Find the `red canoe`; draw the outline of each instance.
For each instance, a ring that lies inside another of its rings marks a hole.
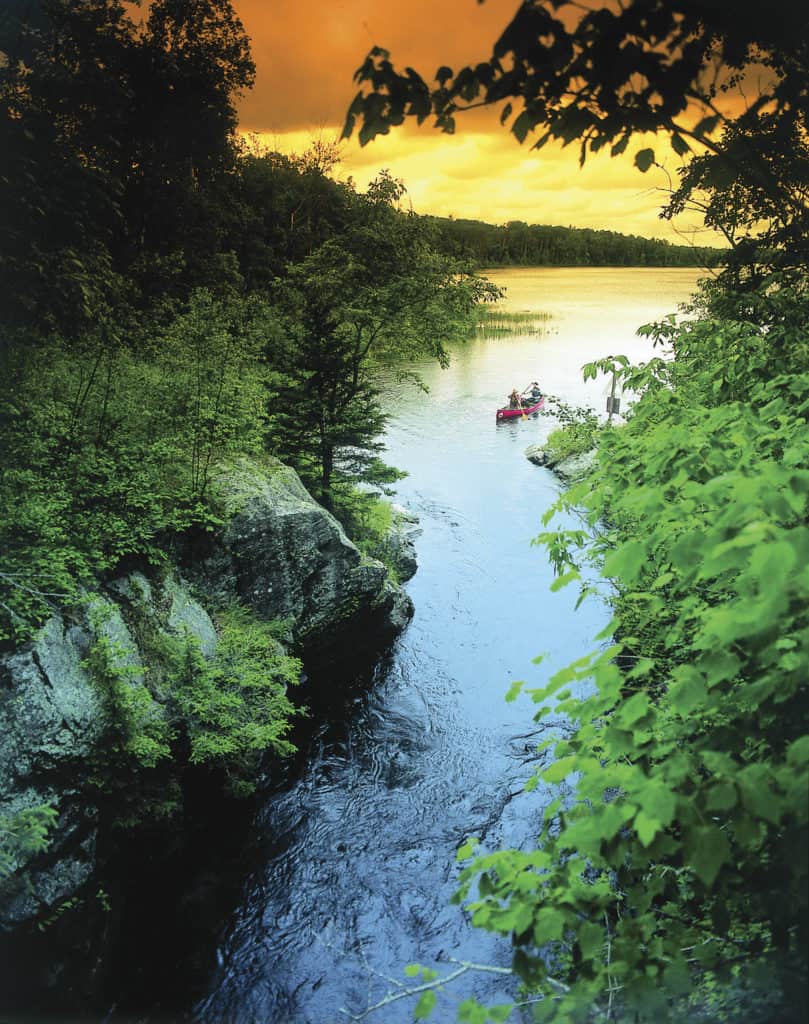
[[[542,397],[536,403],[513,409],[508,407],[498,409],[496,415],[496,420],[499,421],[510,419],[517,418],[537,412],[544,404],[544,397]]]

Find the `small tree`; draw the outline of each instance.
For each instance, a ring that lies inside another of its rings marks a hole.
[[[274,356],[285,379],[271,392],[270,415],[274,426],[271,443],[280,456],[293,462],[327,508],[334,506],[334,483],[347,479],[380,484],[397,478],[379,462],[380,438],[386,419],[380,400],[377,368],[381,360],[433,356],[443,363],[448,360],[445,343],[470,325],[474,303],[498,293],[488,282],[465,271],[457,262],[436,253],[431,246],[429,224],[417,217],[395,209],[404,192],[402,184],[383,171],[364,195],[355,195],[349,228],[327,241],[301,263],[290,268],[287,278],[278,287],[278,299],[286,329],[286,342]]]

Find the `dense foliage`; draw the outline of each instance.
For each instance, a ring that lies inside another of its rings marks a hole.
[[[74,598],[77,588],[114,569],[125,559],[138,556],[153,563],[163,561],[169,537],[193,526],[211,525],[213,515],[205,500],[211,462],[230,453],[262,451],[267,371],[259,360],[268,312],[259,302],[221,303],[202,291],[192,294],[185,311],[138,348],[113,344],[103,328],[72,346],[54,337],[42,344],[8,347],[3,356],[0,504],[2,508],[3,566],[0,581],[4,637],[25,635],[47,610],[50,601]]]
[[[485,287],[457,261],[436,251],[428,223],[397,209],[403,186],[383,174],[365,194],[329,178],[335,153],[319,143],[301,157],[285,157],[235,138],[234,96],[253,81],[248,42],[229,0],[151,3],[140,21],[119,0],[45,1],[11,6],[0,25],[0,162],[0,200],[7,213],[0,228],[1,504],[0,639],[24,638],[52,607],[125,562],[161,561],[172,538],[190,529],[216,526],[206,491],[211,466],[224,456],[272,451],[288,459],[330,508],[359,480],[381,485],[397,476],[377,458],[384,418],[370,368],[378,358],[428,352],[441,356],[444,341],[464,327]]]
[[[90,604],[90,615],[96,619],[98,634],[85,663],[102,700],[106,723],[103,743],[95,753],[88,774],[88,782],[113,800],[116,825],[137,824],[142,818],[174,813],[177,809],[179,776],[185,763],[204,766],[221,774],[229,791],[242,796],[253,792],[261,758],[268,750],[278,757],[290,754],[294,749],[288,738],[293,717],[298,713],[288,693],[300,680],[301,661],[286,654],[277,637],[277,623],[260,621],[248,610],[239,606],[220,609],[216,616],[218,639],[215,653],[206,659],[194,637],[158,633],[140,638],[147,658],[143,664],[136,650],[121,649],[103,630],[104,606]],[[136,773],[140,778],[140,786],[132,788],[131,781]],[[144,622],[148,621],[148,609],[143,610]]]

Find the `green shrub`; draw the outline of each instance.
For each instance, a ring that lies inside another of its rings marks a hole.
[[[121,791],[128,808],[119,823],[136,823],[143,814],[155,816],[158,810],[150,803],[156,779],[164,777],[178,779],[187,764],[215,766],[224,772],[230,792],[240,796],[252,791],[259,762],[267,752],[283,758],[296,750],[287,738],[294,717],[303,712],[290,701],[286,691],[300,680],[301,661],[287,655],[277,637],[286,624],[259,620],[239,605],[218,615],[218,640],[214,656],[205,659],[195,637],[157,633],[148,640],[148,667],[140,664],[136,651],[125,649],[105,635],[102,615],[95,614],[96,636],[84,664],[100,694],[105,715],[105,733],[89,765],[89,782],[109,793]],[[177,808],[176,794],[169,796],[161,813],[171,815]]]
[[[167,538],[194,525],[210,527],[214,519],[206,497],[212,462],[228,454],[261,452],[264,440],[266,374],[262,366],[263,327],[269,315],[262,304],[233,301],[227,306],[198,291],[183,312],[148,342],[140,339],[140,348],[127,347],[105,327],[79,347],[52,338],[46,345],[4,348],[0,392],[0,550],[0,640],[26,639],[54,603],[63,604],[76,595],[78,587],[115,568],[125,558],[136,556],[155,562],[164,561]]]
[[[234,608],[218,616],[219,639],[214,657],[206,661],[194,640],[186,636],[177,664],[170,700],[181,716],[190,746],[189,759],[192,764],[208,764],[224,768],[232,791],[245,794],[253,789],[253,778],[260,758],[268,751],[279,757],[287,756],[296,750],[288,738],[293,718],[302,712],[288,698],[288,689],[299,682],[301,670],[300,660],[286,655],[278,640],[276,624],[259,621],[246,609]]]
[[[354,543],[367,556],[381,561],[385,566],[391,579],[395,582],[399,582],[399,573],[386,542],[391,530],[396,523],[396,513],[391,503],[377,493],[363,490],[352,486],[337,491],[340,503],[336,509],[336,513]],[[396,470],[398,476],[404,476]]]
[[[49,834],[55,823],[59,812],[48,803],[24,809],[12,814],[0,816],[0,896],[4,886],[19,867],[36,854],[46,851],[50,843]]]
[[[567,458],[587,452],[596,447],[601,429],[597,415],[592,408],[572,406],[555,396],[547,395],[541,415],[550,416],[559,421],[560,426],[551,432],[545,444],[546,457],[549,465],[555,465]]]

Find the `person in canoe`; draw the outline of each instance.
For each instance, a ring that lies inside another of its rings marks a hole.
[[[515,386],[510,394],[508,400],[510,409],[517,409],[522,408],[522,399]]]
[[[529,386],[525,388],[522,397],[523,402],[528,405],[535,405],[543,395],[537,381],[533,381]]]

